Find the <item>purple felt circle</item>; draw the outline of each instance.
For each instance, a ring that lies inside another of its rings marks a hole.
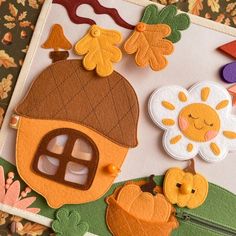
[[[221,72],[221,76],[224,81],[228,83],[235,83],[236,81],[236,62],[231,62],[233,63],[230,63],[224,66]]]

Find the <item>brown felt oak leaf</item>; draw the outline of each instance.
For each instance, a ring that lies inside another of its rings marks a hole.
[[[14,67],[18,67],[17,66],[14,61],[14,58],[10,57],[4,50],[0,50],[0,67],[3,66],[6,68]]]
[[[170,35],[171,29],[168,25],[164,24],[160,24],[150,25],[143,23],[139,23],[132,34],[125,43],[124,48],[127,53],[130,54],[136,53],[135,58],[136,64],[141,67],[145,67],[149,65],[153,69],[151,70],[157,71],[163,69],[168,63],[164,55],[169,55],[173,52],[174,48],[172,42],[164,38]]]
[[[79,55],[85,55],[83,59],[83,64],[86,70],[92,70],[96,68],[96,71],[99,76],[104,77],[110,75],[113,71],[113,64],[111,63],[117,62],[121,60],[122,56],[121,50],[116,46],[121,42],[122,38],[121,34],[117,31],[113,30],[107,30],[100,27],[94,24],[90,29],[88,33],[80,40],[79,40],[75,46],[75,52]]]

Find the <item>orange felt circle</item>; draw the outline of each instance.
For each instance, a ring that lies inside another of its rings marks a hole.
[[[182,132],[188,139],[199,142],[205,142],[210,140],[214,138],[218,133],[220,129],[220,120],[219,116],[215,110],[211,107],[208,105],[201,103],[194,103],[186,106],[180,111],[178,119],[179,127]]]

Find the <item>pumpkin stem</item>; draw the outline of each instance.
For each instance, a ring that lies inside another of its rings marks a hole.
[[[140,187],[140,189],[144,192],[148,192],[150,193],[154,196],[158,193],[154,190],[156,186],[157,186],[155,181],[154,179],[155,175],[151,175],[149,178],[149,181]]]
[[[184,170],[185,172],[189,172],[193,174],[194,176],[196,173],[195,168],[195,164],[193,159],[191,159],[190,161],[189,159],[189,164],[188,165]]]

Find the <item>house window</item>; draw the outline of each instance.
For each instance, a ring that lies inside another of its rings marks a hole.
[[[90,188],[96,173],[99,157],[99,153],[96,145],[88,136],[81,132],[73,129],[64,128],[54,130],[46,134],[42,139],[37,151],[36,150],[35,158],[33,162],[33,167],[34,171],[43,176],[49,179],[68,185],[75,187],[82,190],[86,190]]]

